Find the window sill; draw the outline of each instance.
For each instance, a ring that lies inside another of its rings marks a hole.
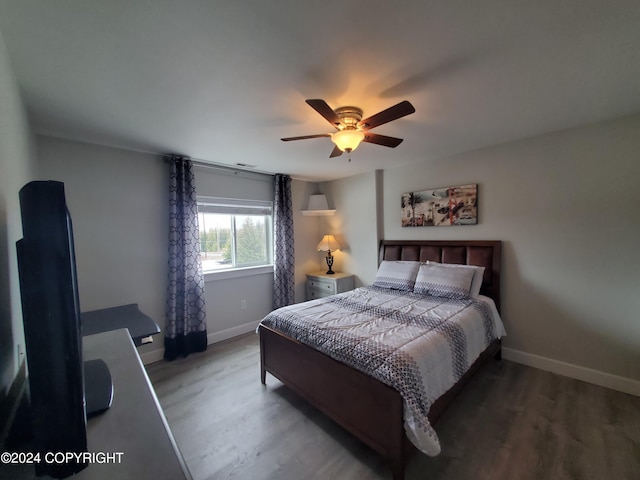
[[[258,275],[267,274],[273,274],[273,265],[261,265],[263,266],[240,268],[225,270],[208,272],[204,273],[204,281],[207,282],[214,281]]]

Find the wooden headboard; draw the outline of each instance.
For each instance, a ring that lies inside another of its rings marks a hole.
[[[501,241],[481,241],[477,240],[461,241],[437,241],[423,240],[417,241],[383,240],[380,245],[379,254],[379,264],[382,260],[431,261],[443,263],[462,264],[481,266],[485,267],[484,275],[481,293],[493,299],[500,312],[500,282],[501,260]]]

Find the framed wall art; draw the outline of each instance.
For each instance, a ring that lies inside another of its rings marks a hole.
[[[404,193],[401,200],[402,226],[407,227],[474,225],[478,223],[478,208],[477,204],[478,190],[478,184],[470,184],[468,185],[454,186],[414,192]]]

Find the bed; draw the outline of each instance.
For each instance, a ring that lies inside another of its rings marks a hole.
[[[362,302],[374,302],[376,311],[388,311],[388,305],[397,305],[404,298],[413,303],[411,308],[435,301],[431,297],[422,299],[410,291],[392,293],[373,285],[356,291],[281,309],[267,316],[259,326],[260,342],[261,382],[265,385],[267,371],[388,460],[395,480],[403,479],[406,460],[416,444],[427,453],[416,434],[429,434],[428,428],[405,428],[407,419],[412,419],[413,401],[405,401],[408,393],[402,384],[395,384],[378,371],[368,374],[349,364],[335,351],[325,349],[325,353],[321,352],[324,340],[313,348],[308,345],[308,335],[300,341],[293,338],[302,327],[286,328],[288,317],[300,316],[300,322],[304,323],[300,309],[319,317],[329,314],[331,305],[335,305],[338,313],[355,311]],[[406,263],[414,262],[471,265],[484,267],[479,298],[488,297],[497,312],[500,307],[500,279],[501,241],[382,241],[379,252],[379,264]],[[427,412],[423,412],[430,427],[434,424],[464,385],[487,360],[500,357],[501,331],[484,346],[476,358],[475,354],[453,384],[436,397],[429,400]],[[475,309],[481,311],[486,302],[455,300],[452,305],[483,303]],[[447,311],[448,305],[437,305],[438,311]]]

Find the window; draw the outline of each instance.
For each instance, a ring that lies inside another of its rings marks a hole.
[[[268,265],[272,265],[272,203],[263,201],[230,199],[210,197],[198,197],[199,231],[203,269],[204,273],[239,268]]]

